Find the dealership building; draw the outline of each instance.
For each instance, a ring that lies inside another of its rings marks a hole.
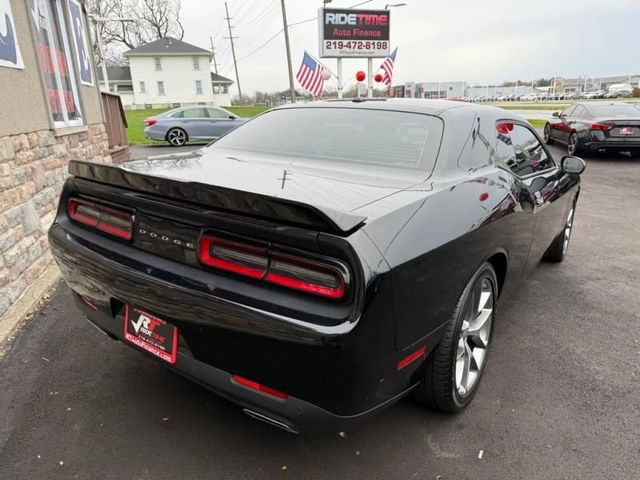
[[[429,81],[427,82],[407,82],[403,85],[393,86],[390,90],[390,96],[410,98],[432,98],[465,97],[470,98],[509,95],[524,95],[532,93],[539,93],[543,90],[547,92],[548,86],[541,90],[529,85],[508,86],[492,85],[468,85],[466,81]],[[610,86],[620,84],[628,84],[632,86],[640,86],[640,75],[629,75],[601,77],[556,78],[556,92],[585,92],[599,90],[607,90]]]

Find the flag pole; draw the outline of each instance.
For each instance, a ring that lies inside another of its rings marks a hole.
[[[343,93],[342,74],[342,58],[338,56],[337,61],[337,96],[340,101],[343,97]]]

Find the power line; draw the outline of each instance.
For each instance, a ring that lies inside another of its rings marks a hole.
[[[256,53],[267,45],[281,34],[284,30],[285,29],[280,29],[276,34],[271,37],[261,45],[255,49],[253,50],[248,54],[239,59],[238,62],[242,61]]]

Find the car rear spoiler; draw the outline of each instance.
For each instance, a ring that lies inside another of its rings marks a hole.
[[[206,184],[132,172],[112,165],[72,160],[69,164],[69,173],[74,176],[114,186],[208,206],[218,210],[240,213],[254,217],[272,220],[312,228],[342,236],[349,234],[363,224],[367,217],[360,215],[336,210],[322,206],[309,205],[304,203]]]

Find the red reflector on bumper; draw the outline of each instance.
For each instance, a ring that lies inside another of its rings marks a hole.
[[[397,365],[397,370],[399,371],[423,356],[425,356],[426,352],[426,347],[422,346],[415,352],[406,357],[400,361]]]
[[[232,375],[233,381],[241,385],[266,394],[282,399],[288,399],[288,394],[266,386],[240,376],[236,375]]]

